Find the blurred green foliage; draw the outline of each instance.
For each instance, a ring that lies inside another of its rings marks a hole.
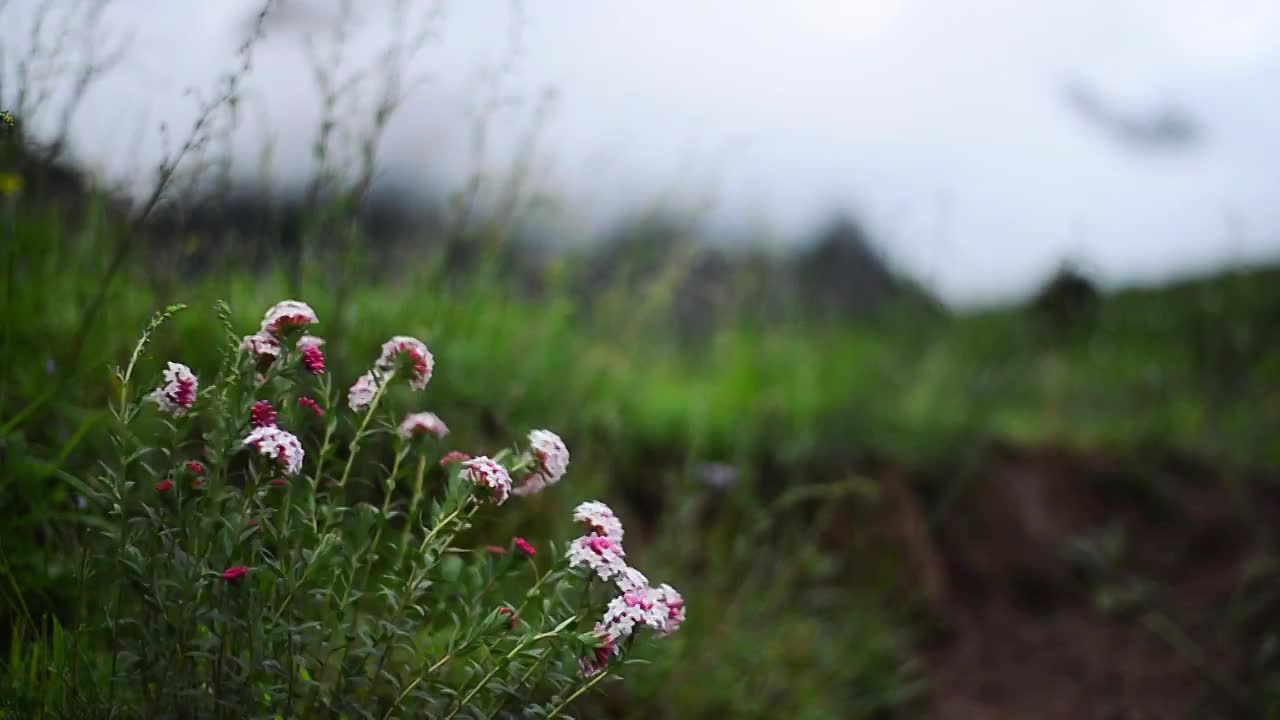
[[[76,212],[17,192],[0,200],[0,318],[0,533],[7,613],[26,601],[34,615],[58,611],[75,559],[60,555],[58,538],[76,530],[76,500],[58,473],[88,474],[109,448],[100,424],[111,381],[107,367],[125,358],[148,316],[171,301],[207,308],[226,299],[244,333],[255,328],[264,309],[287,296],[306,300],[319,312],[331,372],[342,386],[365,370],[390,335],[415,334],[433,348],[438,370],[421,406],[445,417],[457,449],[487,453],[534,426],[555,428],[575,454],[570,480],[505,517],[524,536],[566,528],[568,507],[598,497],[621,509],[644,565],[685,591],[690,607],[687,626],[633,681],[597,700],[595,710],[611,717],[875,717],[918,696],[918,678],[908,653],[907,623],[885,604],[879,580],[853,588],[836,571],[847,548],[823,546],[800,520],[791,527],[768,525],[770,503],[787,487],[829,481],[870,457],[921,466],[964,455],[992,441],[1112,448],[1176,449],[1240,467],[1276,462],[1279,424],[1280,270],[1266,269],[1108,296],[1070,333],[1031,309],[1008,308],[949,315],[891,306],[853,322],[782,307],[765,322],[728,306],[696,343],[671,330],[671,303],[681,256],[669,256],[666,273],[598,288],[586,301],[577,292],[592,263],[570,253],[549,261],[532,291],[494,254],[460,271],[427,241],[372,255],[349,243],[341,254],[324,245],[301,253],[301,262],[213,237],[137,238],[106,201],[90,201]],[[178,315],[152,345],[148,368],[153,374],[169,358],[211,373],[221,332],[210,311]],[[720,489],[698,479],[705,461],[734,466],[738,482]],[[123,272],[102,292],[113,252],[123,242],[130,248]],[[100,300],[96,318],[79,335],[87,309]]]

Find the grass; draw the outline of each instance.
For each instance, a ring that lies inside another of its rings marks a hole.
[[[919,697],[922,687],[910,653],[911,618],[888,605],[882,577],[851,582],[836,571],[843,550],[818,543],[805,522],[773,523],[787,487],[840,484],[848,470],[872,458],[916,466],[951,462],[990,442],[1187,452],[1244,468],[1276,462],[1280,425],[1280,330],[1274,329],[1280,270],[1267,269],[1108,296],[1089,321],[1066,332],[1025,308],[1005,308],[942,318],[890,311],[856,324],[822,320],[794,308],[768,324],[728,314],[702,342],[680,341],[670,327],[669,274],[642,288],[606,288],[584,303],[577,293],[587,263],[570,255],[550,260],[537,293],[511,280],[509,268],[490,257],[461,274],[435,254],[430,239],[395,249],[395,263],[318,248],[293,267],[274,255],[210,239],[140,240],[84,338],[73,337],[97,291],[121,226],[101,204],[82,217],[16,194],[3,201],[0,414],[3,541],[10,620],[24,599],[39,626],[66,612],[64,586],[77,560],[59,555],[57,537],[76,528],[74,497],[58,473],[84,476],[109,449],[100,421],[110,387],[107,365],[124,359],[149,313],[174,301],[205,309],[221,298],[231,304],[238,327],[252,327],[269,304],[296,295],[317,308],[333,376],[345,384],[370,364],[381,342],[393,334],[414,334],[432,346],[439,370],[421,407],[442,413],[458,448],[489,450],[532,427],[557,428],[575,453],[570,481],[507,517],[508,529],[532,536],[557,530],[575,502],[595,496],[614,504],[645,541],[636,551],[644,564],[686,591],[691,612],[685,630],[624,683],[593,702],[592,712],[613,717],[878,717]],[[150,370],[163,358],[181,359],[199,373],[212,371],[221,328],[205,312],[180,314],[155,341]],[[698,481],[702,462],[734,465],[741,480],[725,492]],[[9,668],[39,672],[15,649]],[[801,505],[814,514],[834,503],[811,501]]]

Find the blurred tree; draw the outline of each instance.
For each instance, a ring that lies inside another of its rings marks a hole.
[[[1054,332],[1065,336],[1092,329],[1095,323],[1101,295],[1094,283],[1075,265],[1069,262],[1063,264],[1034,297],[1031,304],[1034,313],[1043,326]]]

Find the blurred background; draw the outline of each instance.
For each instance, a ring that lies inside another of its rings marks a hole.
[[[690,622],[582,712],[591,717],[1253,718],[1280,714],[1280,584],[1276,538],[1280,417],[1280,98],[1280,5],[1260,0],[1072,2],[841,0],[630,3],[376,0],[169,2],[0,0],[0,304],[0,546],[5,574],[0,629],[20,606],[64,613],[75,560],[58,552],[76,505],[60,474],[89,474],[106,449],[107,365],[127,356],[149,313],[171,302],[192,305],[157,341],[156,354],[212,370],[222,330],[208,307],[224,298],[246,328],[273,302],[293,296],[317,308],[335,378],[353,380],[387,336],[412,333],[431,345],[440,368],[428,392],[459,448],[485,451],[543,425],[560,431],[574,454],[570,479],[502,520],[526,535],[563,536],[571,506],[598,497],[618,509],[642,565],[686,592]]]

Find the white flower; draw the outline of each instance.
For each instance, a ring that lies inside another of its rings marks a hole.
[[[357,379],[356,383],[349,389],[348,403],[352,411],[359,413],[365,411],[372,402],[377,390],[377,381],[373,373],[366,373]]]
[[[261,330],[267,333],[278,334],[291,328],[304,328],[318,322],[318,318],[312,308],[304,302],[292,300],[287,300],[276,304],[266,312],[261,325]]]
[[[598,627],[605,633],[615,646],[622,640],[632,635],[637,624],[642,624],[644,620],[643,611],[636,605],[626,603],[626,595],[620,595],[611,600],[605,609],[602,620]]]
[[[409,414],[402,422],[399,428],[399,435],[405,439],[410,439],[416,435],[428,434],[438,438],[442,438],[449,434],[449,428],[440,418],[433,413],[427,412]]]
[[[566,555],[571,567],[587,566],[600,578],[607,581],[624,574],[628,568],[624,558],[625,552],[620,544],[600,535],[592,534],[574,540],[570,543]]]
[[[499,463],[485,456],[473,458],[462,463],[462,476],[468,479],[479,487],[488,487],[493,493],[495,504],[501,505],[510,494],[512,485],[510,477],[506,469]]]
[[[303,335],[297,342],[295,346],[298,351],[304,350],[308,347],[322,347],[325,343],[325,339],[311,335]]]
[[[649,581],[641,572],[632,567],[628,566],[622,572],[615,576],[614,581],[619,590],[623,592],[635,592],[649,587]]]
[[[531,450],[539,465],[546,484],[555,484],[566,474],[570,458],[569,451],[560,437],[553,432],[543,429],[530,431],[529,438]]]
[[[253,356],[260,365],[268,365],[280,356],[281,348],[275,337],[264,331],[260,331],[252,335],[245,336],[242,341],[241,350]]]
[[[397,359],[401,357],[409,372],[409,384],[412,389],[419,391],[425,388],[432,375],[434,367],[434,359],[432,354],[423,342],[410,336],[395,336],[382,345],[381,355],[375,364],[376,369],[386,374],[397,367]]]
[[[622,543],[624,533],[621,522],[607,505],[601,502],[584,502],[575,509],[573,519],[577,522],[587,523],[590,532],[605,537],[616,543]]]
[[[670,619],[671,608],[663,599],[663,592],[646,586],[636,590],[626,592],[610,601],[605,611],[600,624],[608,635],[616,641],[632,634],[638,625],[648,627],[657,634],[664,636],[673,632],[679,626]],[[674,590],[670,590],[679,601],[680,621],[683,622],[683,601]]]
[[[655,596],[658,602],[666,611],[666,615],[655,629],[659,635],[665,636],[677,631],[685,620],[685,613],[684,600],[680,593],[669,585],[664,583],[654,590]]]
[[[256,449],[261,455],[274,459],[286,475],[295,475],[301,470],[304,454],[300,441],[292,434],[273,425],[255,428],[243,441],[244,446]]]
[[[179,363],[167,362],[167,368],[163,373],[164,384],[156,389],[150,394],[150,398],[156,403],[161,411],[177,416],[181,416],[194,405],[197,396],[198,382],[196,377],[187,366]]]

